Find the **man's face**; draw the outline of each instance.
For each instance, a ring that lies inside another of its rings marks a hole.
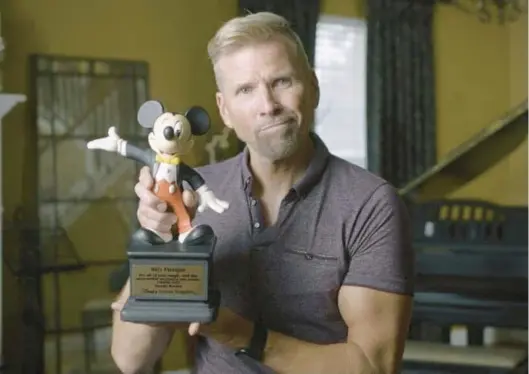
[[[305,67],[288,45],[280,40],[272,40],[266,42],[244,47],[230,54],[224,56],[217,62],[216,69],[220,87],[217,96],[217,102],[221,116],[226,125],[234,130],[239,139],[246,143],[250,150],[272,161],[278,161],[290,156],[296,151],[300,142],[307,136],[313,120],[313,113],[318,101],[318,85],[315,75]]]

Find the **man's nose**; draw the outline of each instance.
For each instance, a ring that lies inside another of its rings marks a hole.
[[[265,116],[276,115],[281,112],[281,106],[275,95],[273,91],[270,87],[264,87],[261,91],[261,115]]]

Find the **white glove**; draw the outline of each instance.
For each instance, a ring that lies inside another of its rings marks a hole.
[[[222,200],[217,199],[212,191],[207,188],[207,186],[202,186],[196,191],[199,195],[200,201],[198,208],[197,207],[198,212],[202,212],[208,207],[219,214],[223,212],[229,207],[229,203]]]
[[[118,135],[116,131],[115,127],[110,127],[108,131],[108,136],[103,138],[99,138],[88,142],[86,147],[89,149],[99,149],[111,152],[118,152],[118,145],[122,139]]]

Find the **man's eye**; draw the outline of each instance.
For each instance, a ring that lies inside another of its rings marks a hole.
[[[251,92],[251,87],[245,86],[247,87],[242,87],[238,89],[237,93],[239,94],[239,93],[243,94],[247,94]]]
[[[292,82],[290,78],[280,78],[276,80],[275,83],[276,86],[282,86],[286,87],[290,86]]]

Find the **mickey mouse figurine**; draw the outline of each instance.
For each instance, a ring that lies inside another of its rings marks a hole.
[[[179,157],[191,151],[194,141],[194,136],[204,135],[210,129],[210,121],[207,113],[203,108],[196,106],[191,107],[184,115],[177,113],[166,112],[160,101],[151,100],[143,103],[137,114],[138,122],[142,127],[152,129],[148,136],[149,149],[141,149],[120,138],[113,126],[109,129],[107,137],[96,139],[88,142],[87,149],[98,149],[118,153],[123,156],[137,161],[149,166],[155,181],[153,191],[156,196],[167,203],[168,209],[177,216],[177,225],[178,233],[166,235],[147,228],[141,228],[133,235],[133,239],[153,244],[162,244],[174,240],[177,234],[179,243],[196,244],[213,235],[212,227],[206,225],[192,227],[190,218],[182,198],[182,182],[186,181],[199,195],[200,203],[197,209],[200,213],[207,207],[220,214],[230,206],[227,202],[217,199],[198,172],[181,161]]]

